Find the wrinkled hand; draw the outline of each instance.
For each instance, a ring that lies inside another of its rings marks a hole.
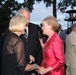
[[[46,69],[43,67],[39,67],[38,70],[35,70],[39,73],[38,74],[44,75],[46,73]]]
[[[29,55],[30,62],[29,63],[35,62],[35,58],[31,55]]]

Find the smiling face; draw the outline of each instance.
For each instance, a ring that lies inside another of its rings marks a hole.
[[[43,20],[42,25],[43,34],[48,35],[51,30],[52,26],[51,28],[51,25],[49,25],[44,21]]]
[[[48,37],[50,35],[57,30],[58,26],[58,23],[55,17],[51,16],[47,17],[42,21],[42,26],[43,34],[47,35]]]

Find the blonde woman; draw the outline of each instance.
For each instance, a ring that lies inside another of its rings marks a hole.
[[[42,26],[43,34],[47,35],[48,37],[47,41],[46,42],[45,44],[44,42],[43,51],[43,59],[41,65],[41,66],[38,71],[38,73],[42,74],[41,75],[45,74],[46,75],[65,75],[64,66],[64,49],[62,40],[60,38],[55,31],[56,31],[58,27],[58,23],[55,17],[51,16],[46,18],[42,21]]]
[[[9,30],[10,32],[7,37],[4,43],[3,51],[2,56],[2,75],[23,75],[24,73],[24,71],[30,71],[35,69],[36,67],[35,68],[36,64],[31,64],[33,65],[27,64],[26,63],[26,56],[24,50],[24,44],[21,38],[20,39],[20,35],[25,33],[26,25],[27,25],[27,21],[24,17],[20,16],[15,16],[13,17],[12,17],[9,23]],[[31,56],[30,60],[34,61],[34,58],[33,60]]]

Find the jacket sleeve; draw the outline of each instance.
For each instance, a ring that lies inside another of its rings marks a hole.
[[[72,38],[71,42],[74,50],[76,54],[76,32],[75,34]]]
[[[59,37],[58,39],[56,39],[53,45],[53,50],[56,61],[52,66],[53,70],[59,71],[64,65],[64,50],[63,43],[60,39]]]

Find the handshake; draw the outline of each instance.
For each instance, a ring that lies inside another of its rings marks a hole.
[[[47,73],[47,69],[43,67],[41,67],[36,64],[34,64],[35,70],[39,73],[37,74],[43,75]]]
[[[36,63],[31,65],[33,65],[33,70],[37,71],[39,73],[37,74],[43,75],[52,70],[53,70],[51,66],[46,68],[42,67],[44,66],[38,66]],[[30,58],[30,62],[28,63],[32,64],[30,63],[35,62],[35,58],[31,55],[28,57]]]

